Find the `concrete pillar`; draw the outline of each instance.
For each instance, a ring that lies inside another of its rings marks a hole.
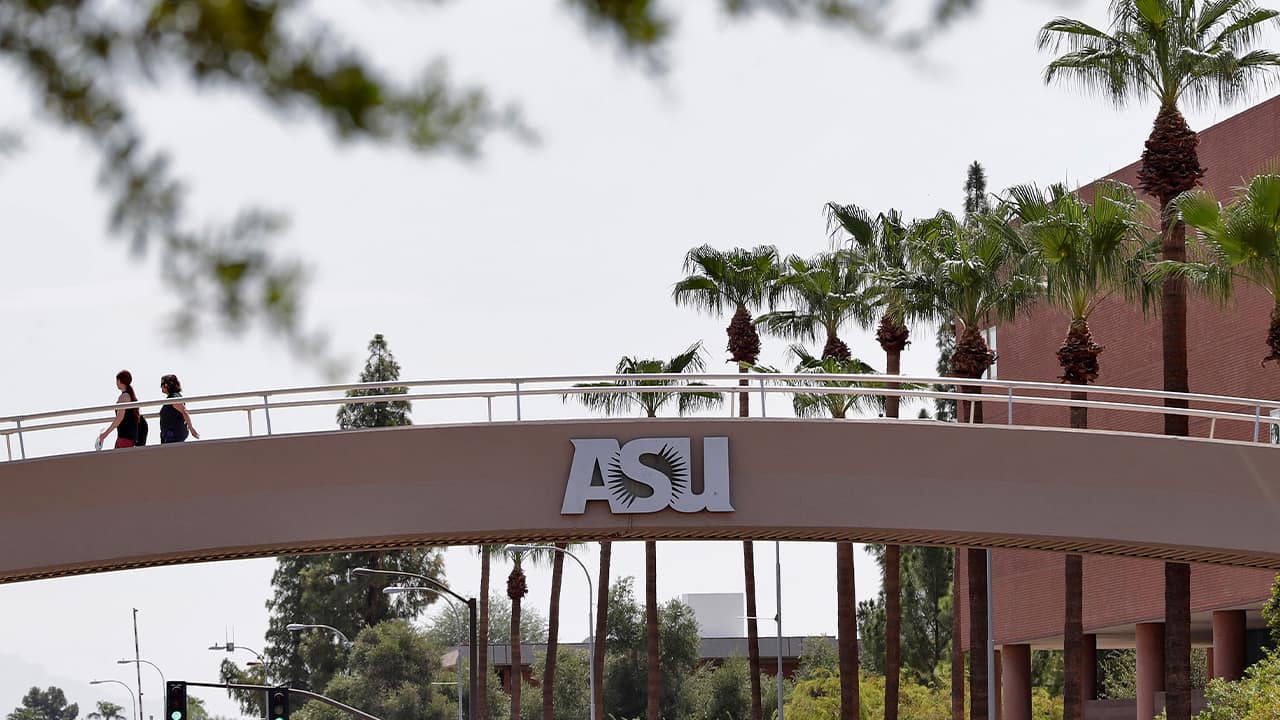
[[[1164,691],[1165,664],[1164,659],[1164,623],[1138,623],[1136,627],[1136,655],[1137,663],[1136,692],[1137,720],[1151,720],[1155,713],[1155,693]]]
[[[1084,634],[1083,659],[1085,665],[1083,675],[1083,684],[1082,693],[1085,701],[1096,700],[1098,696],[1097,691],[1098,676],[1097,671],[1097,634]]]
[[[1227,610],[1212,612],[1213,643],[1212,652],[1212,677],[1238,681],[1243,675],[1245,660],[1245,641],[1246,619],[1245,610]]]
[[[1001,688],[1003,720],[1031,720],[1031,647],[1026,644],[1007,644],[1002,647],[1000,668],[1001,674]]]

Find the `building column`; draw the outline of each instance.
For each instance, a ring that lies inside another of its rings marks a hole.
[[[1212,616],[1213,646],[1212,651],[1212,677],[1230,680],[1238,680],[1243,676],[1245,660],[1245,642],[1246,616],[1244,610],[1213,611]]]
[[[1164,657],[1164,623],[1138,623],[1136,627],[1136,658],[1137,662],[1136,681],[1136,692],[1137,720],[1151,720],[1155,713],[1155,693],[1164,691],[1165,664]]]
[[[1098,696],[1097,684],[1098,679],[1097,668],[1098,664],[1097,655],[1097,634],[1084,634],[1083,659],[1085,665],[1083,673],[1083,684],[1082,693],[1085,701],[1096,700]]]
[[[1026,644],[1007,644],[1002,647],[1000,658],[1003,720],[1031,720],[1031,647]]]

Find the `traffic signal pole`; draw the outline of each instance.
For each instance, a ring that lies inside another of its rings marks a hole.
[[[301,689],[252,684],[230,683],[214,683],[186,682],[182,685],[193,687],[199,687],[230,690],[261,690],[269,693],[284,691],[291,695],[297,695],[332,706],[362,720],[382,720],[376,716],[322,695]]]

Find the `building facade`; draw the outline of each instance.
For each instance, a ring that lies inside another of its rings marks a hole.
[[[1163,562],[1090,555],[1084,559],[1084,625],[1087,645],[1097,649],[1135,648],[1138,656],[1137,699],[1098,701],[1096,673],[1087,673],[1085,717],[1091,720],[1118,718],[1148,720],[1163,707]],[[1005,720],[1028,720],[1030,650],[1062,648],[1064,598],[1063,555],[1045,552],[996,550],[992,557],[993,626],[1003,698],[997,704]],[[1188,316],[1188,359],[1191,392],[1265,399],[1280,399],[1280,368],[1261,366],[1273,298],[1262,289],[1242,284],[1226,307],[1191,293]],[[1260,657],[1267,635],[1260,612],[1275,579],[1273,572],[1205,565],[1192,566],[1192,641],[1208,649],[1209,676],[1234,679]],[[1225,203],[1256,174],[1280,168],[1280,97],[1273,98],[1200,132],[1201,185]],[[1089,320],[1094,341],[1105,348],[1100,357],[1100,385],[1159,389],[1162,385],[1161,321],[1117,297],[1104,302]],[[1040,306],[1023,318],[987,330],[999,355],[995,369],[1001,379],[1056,382],[1062,372],[1055,355],[1066,335],[1070,317],[1061,310]],[[1160,433],[1160,415],[1089,409],[1089,428]],[[1191,435],[1253,442],[1254,422],[1209,420],[1191,419]],[[1013,424],[1067,427],[1067,408],[1023,405],[1014,408]],[[1088,458],[1045,458],[1045,462],[1078,462],[1082,473],[1142,472],[1140,457],[1129,467],[1093,467]],[[983,411],[987,423],[1009,423],[1005,402],[986,402]],[[1106,176],[1137,187],[1138,161]],[[961,603],[962,643],[968,644],[968,607]],[[964,568],[956,580],[959,597],[967,596]],[[1205,503],[1213,502],[1213,478],[1205,478]],[[1258,441],[1275,442],[1264,425]],[[1192,407],[1228,409],[1203,402]],[[1154,198],[1143,198],[1156,209]]]

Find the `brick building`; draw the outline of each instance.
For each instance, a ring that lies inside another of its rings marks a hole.
[[[1084,625],[1087,646],[1138,649],[1138,698],[1132,701],[1096,700],[1096,674],[1086,677],[1086,719],[1149,718],[1163,706],[1163,562],[1094,556],[1084,560]],[[1029,654],[1032,649],[1061,649],[1063,629],[1063,555],[1043,552],[998,550],[993,553],[993,637],[1001,658],[996,667],[1004,698],[993,700],[1005,720],[1024,720],[1029,717]],[[1192,295],[1188,315],[1189,379],[1192,393],[1280,399],[1280,367],[1261,367],[1273,298],[1262,289],[1241,285],[1233,302],[1225,307]],[[1192,638],[1194,646],[1209,647],[1210,676],[1234,678],[1260,656],[1266,633],[1260,613],[1276,575],[1268,571],[1198,565],[1192,567]],[[1275,97],[1200,132],[1199,158],[1206,172],[1201,184],[1224,202],[1255,175],[1280,163],[1280,97]],[[1106,348],[1100,357],[1101,385],[1159,389],[1162,385],[1160,319],[1144,317],[1140,309],[1117,299],[1106,301],[1089,319],[1094,341]],[[1061,371],[1055,353],[1065,337],[1069,319],[1065,312],[1041,306],[1027,316],[990,330],[999,357],[993,373],[1003,379],[1056,382]],[[1161,433],[1160,416],[1089,409],[1090,428]],[[1012,421],[1020,425],[1067,426],[1068,410],[1059,407],[1019,405]],[[1252,422],[1219,421],[1213,429],[1214,437],[1253,441]],[[1007,422],[1006,403],[986,402],[983,409],[987,423]],[[1135,162],[1106,177],[1136,186],[1139,163]],[[1210,421],[1193,418],[1190,425],[1193,436],[1209,437]],[[963,643],[969,643],[966,602],[961,606]],[[967,585],[963,570],[956,582],[960,597],[966,597]],[[1090,471],[1089,458],[1077,458],[1083,472]],[[1206,486],[1205,502],[1212,502],[1211,486]],[[1263,431],[1261,441],[1271,441],[1271,433]]]

